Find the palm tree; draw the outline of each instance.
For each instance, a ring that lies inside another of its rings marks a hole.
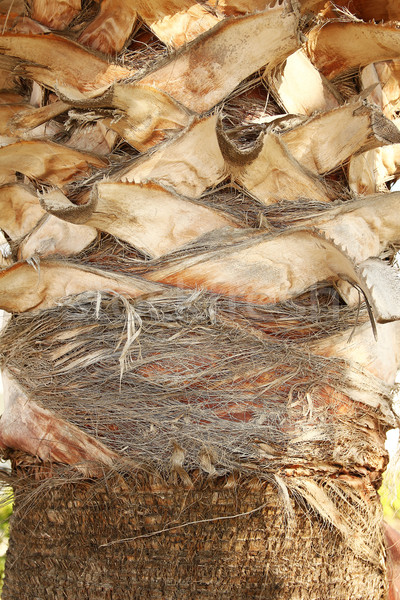
[[[398,2],[290,0],[275,3],[258,0],[180,1],[104,0],[99,4],[77,0],[31,0],[27,9],[19,2],[2,2],[0,125],[0,226],[5,239],[0,284],[0,308],[11,314],[0,339],[6,406],[0,422],[0,444],[13,469],[6,481],[14,487],[15,503],[2,599],[193,599],[204,598],[374,600],[388,598],[390,578],[378,490],[386,465],[385,432],[399,423],[391,397],[399,360],[399,285],[394,263],[400,236],[400,193],[389,189],[399,174],[400,38]]]

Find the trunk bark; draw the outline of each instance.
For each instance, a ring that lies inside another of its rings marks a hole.
[[[124,478],[115,474],[106,481],[46,486],[44,467],[38,464],[18,469],[19,477],[36,478],[36,495],[32,503],[32,488],[16,492],[15,505],[2,600],[106,600],[147,599],[155,600],[242,599],[319,600],[378,600],[386,598],[386,573],[382,535],[377,526],[373,544],[378,558],[375,564],[358,557],[335,530],[327,526],[307,505],[291,501],[293,512],[290,520],[275,486],[247,478],[232,486],[232,481],[222,478],[197,485],[191,490],[176,486],[168,486],[150,478]],[[379,501],[376,495],[373,501],[378,511]]]

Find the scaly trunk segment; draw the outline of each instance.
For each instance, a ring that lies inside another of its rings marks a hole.
[[[52,600],[126,600],[161,600],[174,598],[178,600],[219,599],[226,597],[232,600],[290,599],[303,600],[384,600],[386,592],[384,563],[377,565],[366,562],[354,554],[340,536],[314,514],[311,519],[305,507],[291,502],[293,513],[289,521],[275,486],[250,479],[233,482],[222,478],[189,490],[144,478],[123,480],[115,474],[102,483],[84,482],[49,489],[44,481],[35,484],[41,491],[32,507],[29,497],[32,490],[16,491],[15,508],[7,567],[7,575],[2,594],[3,600],[31,600],[33,587],[35,596]],[[24,455],[13,463],[23,463],[16,469],[20,477],[40,478],[43,468],[40,464],[23,467]],[[377,557],[382,553],[383,541],[379,525],[371,532]],[[377,496],[372,501],[379,512]],[[57,478],[57,468],[52,475]]]

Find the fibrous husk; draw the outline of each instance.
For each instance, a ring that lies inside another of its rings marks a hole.
[[[208,295],[183,295],[173,300],[151,297],[129,305],[119,297],[89,293],[37,314],[14,316],[0,339],[1,361],[27,397],[34,396],[41,410],[55,412],[60,424],[64,420],[95,438],[96,442],[118,456],[114,461],[114,470],[145,469],[171,480],[177,477],[187,486],[193,486],[191,476],[221,476],[236,472],[273,482],[275,473],[279,473],[277,482],[288,500],[289,494],[305,499],[322,518],[340,531],[352,549],[372,561],[368,532],[371,525],[361,482],[369,471],[372,483],[386,462],[382,432],[395,422],[386,385],[351,361],[311,354],[304,345],[310,339],[309,332],[295,342],[285,341],[285,334],[291,331],[297,336],[298,306],[278,305],[269,310],[261,306],[262,322],[274,324],[277,311],[286,316],[286,325],[280,320],[282,337],[276,330],[274,338],[237,327],[241,313],[255,316],[255,306],[231,303]],[[345,334],[349,315],[343,320],[340,305],[321,305],[319,315],[327,317],[327,327],[316,322],[314,308],[303,306],[303,316],[327,343],[335,330]],[[349,520],[349,507],[343,512],[342,502],[347,498],[354,506]],[[91,466],[78,455],[77,469]],[[367,394],[368,402],[363,403],[359,388]],[[10,339],[19,340],[18,351]],[[82,396],[86,407],[82,412]]]
[[[306,442],[307,452],[321,454],[320,442],[328,434],[323,416],[328,419],[327,406],[342,406],[343,420],[354,418],[359,408],[349,402],[346,392],[351,395],[354,384],[350,371],[355,368],[358,383],[364,382],[370,393],[370,406],[389,406],[384,384],[341,359],[329,358],[304,352],[300,342],[279,342],[279,337],[260,336],[236,326],[236,318],[252,309],[245,303],[229,303],[216,297],[182,295],[171,299],[148,298],[129,305],[117,297],[91,293],[37,314],[14,316],[0,341],[3,363],[29,396],[34,391],[36,401],[99,439],[113,450],[147,463],[156,461],[163,472],[169,469],[173,440],[183,449],[182,465],[189,471],[199,466],[199,454],[203,446],[210,445],[211,463],[223,470],[243,462],[243,468],[262,470],[293,459],[293,450]],[[330,310],[330,331],[341,328],[340,307],[331,306]],[[6,341],[16,330],[20,331],[18,352]],[[81,405],[81,397],[85,397],[86,409],[83,423],[74,413]],[[288,330],[295,330],[296,312],[286,311],[289,318],[286,324]],[[279,308],[272,307],[270,320],[266,308],[259,307],[263,312],[265,329]],[[278,415],[287,411],[287,401],[292,414],[287,424]],[[16,368],[22,355],[26,367],[22,372]],[[365,413],[359,424],[362,429],[369,419]],[[96,383],[96,376],[108,381],[107,386]],[[205,343],[208,350],[199,354],[198,346]],[[54,382],[50,388],[45,382],[51,375]],[[306,469],[310,460],[298,458]],[[317,383],[312,373],[317,371],[321,374]],[[218,458],[213,459],[211,448],[215,448]],[[357,462],[361,469],[363,460],[361,454]],[[82,373],[83,369],[90,373],[89,380]],[[107,319],[109,325],[104,328],[102,319]],[[32,334],[39,343],[31,344]],[[322,420],[314,419],[319,412]],[[54,377],[60,382],[55,387]],[[382,422],[389,417],[381,415]]]

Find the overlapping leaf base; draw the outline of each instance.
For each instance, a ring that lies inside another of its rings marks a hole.
[[[400,359],[400,281],[392,262],[400,245],[400,192],[390,192],[390,182],[400,175],[399,89],[400,15],[397,1],[251,0],[38,0],[0,2],[0,230],[5,242],[0,247],[0,308],[12,314],[0,338],[0,363],[5,376],[5,411],[0,420],[0,451],[12,457],[16,506],[4,593],[4,600],[192,599],[385,600],[385,556],[377,491],[387,462],[385,432],[398,424],[391,393]],[[123,537],[136,537],[130,542],[106,545]]]

